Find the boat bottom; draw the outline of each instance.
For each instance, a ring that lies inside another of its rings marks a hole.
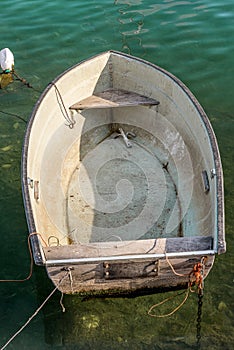
[[[81,140],[79,162],[74,162],[73,166],[68,166],[69,176],[68,188],[64,190],[67,194],[66,212],[67,222],[66,222],[70,240],[74,243],[103,242],[117,240],[125,241],[129,240],[150,239],[160,237],[179,237],[191,235],[199,231],[195,223],[199,221],[194,219],[196,213],[194,200],[185,198],[178,194],[179,188],[184,183],[188,183],[191,179],[183,178],[185,172],[178,173],[178,165],[164,145],[155,137],[141,128],[123,124],[113,124],[99,127],[83,135]],[[73,153],[77,152],[70,150],[68,157]],[[189,195],[185,190],[183,196]],[[74,143],[73,148],[78,146]],[[191,204],[186,206],[187,202]]]

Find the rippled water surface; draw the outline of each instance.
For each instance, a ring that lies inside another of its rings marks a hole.
[[[28,274],[30,261],[27,245],[27,229],[21,195],[20,168],[21,150],[26,123],[11,114],[15,114],[27,120],[35,102],[46,85],[61,72],[76,63],[100,52],[113,49],[129,53],[160,65],[180,78],[196,96],[207,112],[217,136],[224,168],[226,217],[227,253],[217,258],[214,267],[206,280],[203,306],[201,338],[202,349],[234,349],[233,260],[234,247],[232,237],[234,226],[233,159],[234,107],[233,82],[234,78],[234,5],[233,0],[164,1],[142,0],[69,0],[65,1],[59,0],[1,0],[1,23],[0,48],[8,47],[14,52],[16,71],[36,89],[30,89],[17,82],[0,91],[0,224],[1,238],[0,255],[1,267],[0,279],[22,279]],[[115,298],[82,300],[76,297],[64,297],[65,314],[59,304],[60,294],[56,293],[49,301],[47,305],[14,341],[7,348],[12,349],[166,349],[192,349],[196,341],[196,324],[197,304],[196,295],[191,295],[183,308],[171,317],[159,319],[150,317],[146,314],[150,306],[166,297],[162,294],[140,297],[132,299]],[[0,346],[4,344],[30,317],[53,288],[42,269],[35,268],[32,279],[23,283],[0,283]],[[180,302],[174,298],[168,307],[172,309]]]

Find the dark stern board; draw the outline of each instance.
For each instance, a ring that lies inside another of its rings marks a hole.
[[[82,100],[72,105],[70,109],[76,110],[80,110],[98,108],[112,108],[116,107],[135,106],[151,106],[158,105],[159,101],[133,92],[119,89],[109,89],[102,92],[97,93]]]

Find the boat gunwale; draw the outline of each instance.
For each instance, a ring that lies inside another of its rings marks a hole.
[[[138,57],[133,56],[114,50],[110,50],[105,52],[100,53],[78,63],[67,69],[50,82],[41,94],[34,107],[28,122],[23,145],[21,162],[22,186],[22,191],[26,217],[29,230],[29,234],[33,234],[36,230],[31,203],[30,200],[28,185],[27,166],[28,165],[27,160],[29,144],[32,126],[38,110],[44,98],[57,81],[58,81],[69,72],[86,62],[94,60],[99,57],[109,54],[117,55],[136,61],[140,62],[161,72],[174,81],[186,94],[196,109],[202,121],[207,132],[216,168],[217,186],[217,198],[216,202],[217,208],[217,225],[218,237],[214,237],[214,249],[212,254],[218,253],[219,254],[224,253],[226,249],[224,227],[224,202],[223,195],[224,191],[223,186],[223,176],[221,160],[216,137],[210,122],[205,112],[200,104],[188,87],[178,78],[163,68]],[[30,236],[30,238],[33,251],[34,260],[37,265],[45,265],[47,264],[40,241],[39,240],[37,234]]]

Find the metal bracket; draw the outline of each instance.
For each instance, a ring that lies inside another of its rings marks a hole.
[[[203,182],[204,186],[204,192],[207,193],[210,191],[210,187],[208,175],[206,170],[203,170],[202,173]]]
[[[216,175],[217,175],[216,170],[215,168],[214,168],[210,170],[212,180]]]
[[[134,133],[130,132],[125,133],[123,129],[121,128],[119,128],[118,131],[119,131],[119,135],[118,135],[114,138],[121,137],[119,136],[123,137],[123,139],[127,147],[130,148],[132,147],[132,143],[129,141],[129,137],[136,137],[136,135]]]
[[[39,181],[34,181],[34,199],[37,200],[39,199]]]
[[[107,262],[107,261],[103,263],[103,278],[111,280],[116,279],[121,279],[142,278],[153,277],[158,276],[158,266],[159,264],[158,260],[149,260],[147,261],[143,259],[141,261],[109,262]]]
[[[33,178],[32,180],[29,176],[27,179],[27,182],[30,188],[32,189],[33,187]]]

